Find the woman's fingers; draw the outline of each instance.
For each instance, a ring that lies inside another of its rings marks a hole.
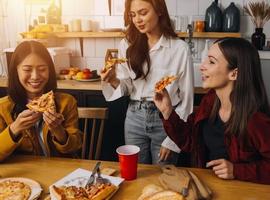
[[[161,145],[159,156],[159,161],[165,161],[169,158],[171,151],[168,149],[162,146]]]
[[[115,70],[113,67],[107,70],[108,71],[103,72],[99,75],[101,75],[101,80],[107,82],[111,81],[110,80],[110,79],[115,78]]]
[[[62,114],[58,113],[53,113],[49,111],[46,111],[45,113],[44,111],[43,118],[45,122],[50,128],[54,128],[60,125],[64,120],[64,118]]]
[[[216,175],[220,175],[224,174],[228,172],[228,169],[224,168],[223,168],[219,170],[213,170]]]
[[[216,160],[212,160],[206,164],[207,169],[209,167],[211,167],[216,166],[221,164],[222,163],[224,159],[218,159]]]
[[[29,125],[27,124],[32,124],[39,120],[41,116],[41,113],[33,112],[32,111],[30,112],[22,113],[22,115],[18,116],[17,121],[18,119],[19,123]]]
[[[233,171],[233,163],[225,159],[216,159],[218,160],[213,160],[207,163],[206,167],[212,167],[212,169],[216,175],[220,178],[227,179],[232,179],[234,178]]]

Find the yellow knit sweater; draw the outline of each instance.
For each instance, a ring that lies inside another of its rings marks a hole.
[[[42,129],[45,147],[48,155],[51,156],[64,156],[71,155],[75,153],[81,148],[82,142],[81,137],[81,133],[78,127],[78,118],[77,103],[75,99],[71,95],[63,93],[55,93],[55,100],[57,112],[62,114],[65,119],[62,124],[68,136],[66,144],[60,144],[55,138],[53,132],[50,132],[47,125],[43,123]],[[17,142],[13,141],[12,137],[10,136],[9,125],[14,121],[12,118],[11,113],[14,107],[14,103],[9,96],[4,96],[6,97],[0,98],[0,162],[6,158],[14,152],[24,154],[40,155],[40,146],[37,139],[37,131],[32,128],[28,130],[22,131],[22,135],[21,139]]]

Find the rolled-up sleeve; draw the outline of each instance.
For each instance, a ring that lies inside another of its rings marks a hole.
[[[118,87],[117,88],[113,88],[109,83],[104,82],[103,81],[101,85],[102,87],[102,92],[107,102],[108,101],[113,101],[123,96],[126,96],[130,94],[133,88],[132,81],[130,77],[129,69],[127,63],[121,63],[123,64],[118,64],[116,67],[116,71],[117,77],[120,81],[120,83]],[[125,39],[122,39],[120,43],[118,49],[118,57],[121,58],[126,58],[126,50],[128,47],[128,45]]]

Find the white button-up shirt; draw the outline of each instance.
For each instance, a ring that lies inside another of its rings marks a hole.
[[[182,40],[178,38],[171,38],[167,39],[162,35],[158,42],[151,48],[149,52],[151,63],[150,71],[146,79],[141,78],[134,80],[136,76],[132,69],[128,67],[126,63],[118,65],[116,69],[117,76],[120,80],[120,84],[115,90],[109,83],[102,82],[103,94],[107,101],[112,101],[124,96],[130,95],[131,100],[143,100],[153,101],[155,85],[157,82],[165,76],[175,75],[180,77],[171,84],[166,87],[170,96],[173,107],[176,106],[175,110],[182,119],[186,120],[188,116],[193,110],[193,89],[194,85],[193,76],[193,69],[192,60],[188,45]],[[179,153],[181,151],[176,144],[168,137],[163,141],[162,146]],[[128,47],[128,42],[124,38],[119,45],[119,58],[126,58],[126,51]],[[146,70],[146,61],[143,66]]]

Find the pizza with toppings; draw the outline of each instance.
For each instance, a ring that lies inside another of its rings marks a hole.
[[[55,112],[56,108],[54,100],[54,96],[53,91],[51,91],[49,92],[44,94],[38,98],[33,100],[26,105],[29,109],[38,112],[44,112],[49,110]]]
[[[104,73],[108,71],[110,69],[116,64],[119,64],[127,62],[127,59],[125,58],[110,58],[112,59],[108,59],[105,64],[105,66],[102,71]]]
[[[52,188],[52,193],[57,200],[104,200],[114,193],[117,189],[118,188],[114,185],[110,183],[105,183],[107,184],[101,183],[98,183],[84,187],[68,186],[57,186],[53,185]]]
[[[168,76],[164,77],[159,81],[155,84],[155,92],[159,92],[163,90],[166,86],[170,84],[175,80],[177,79],[177,76]]]
[[[0,182],[0,200],[28,200],[31,194],[31,187],[23,182],[10,180],[5,180],[7,181]]]

